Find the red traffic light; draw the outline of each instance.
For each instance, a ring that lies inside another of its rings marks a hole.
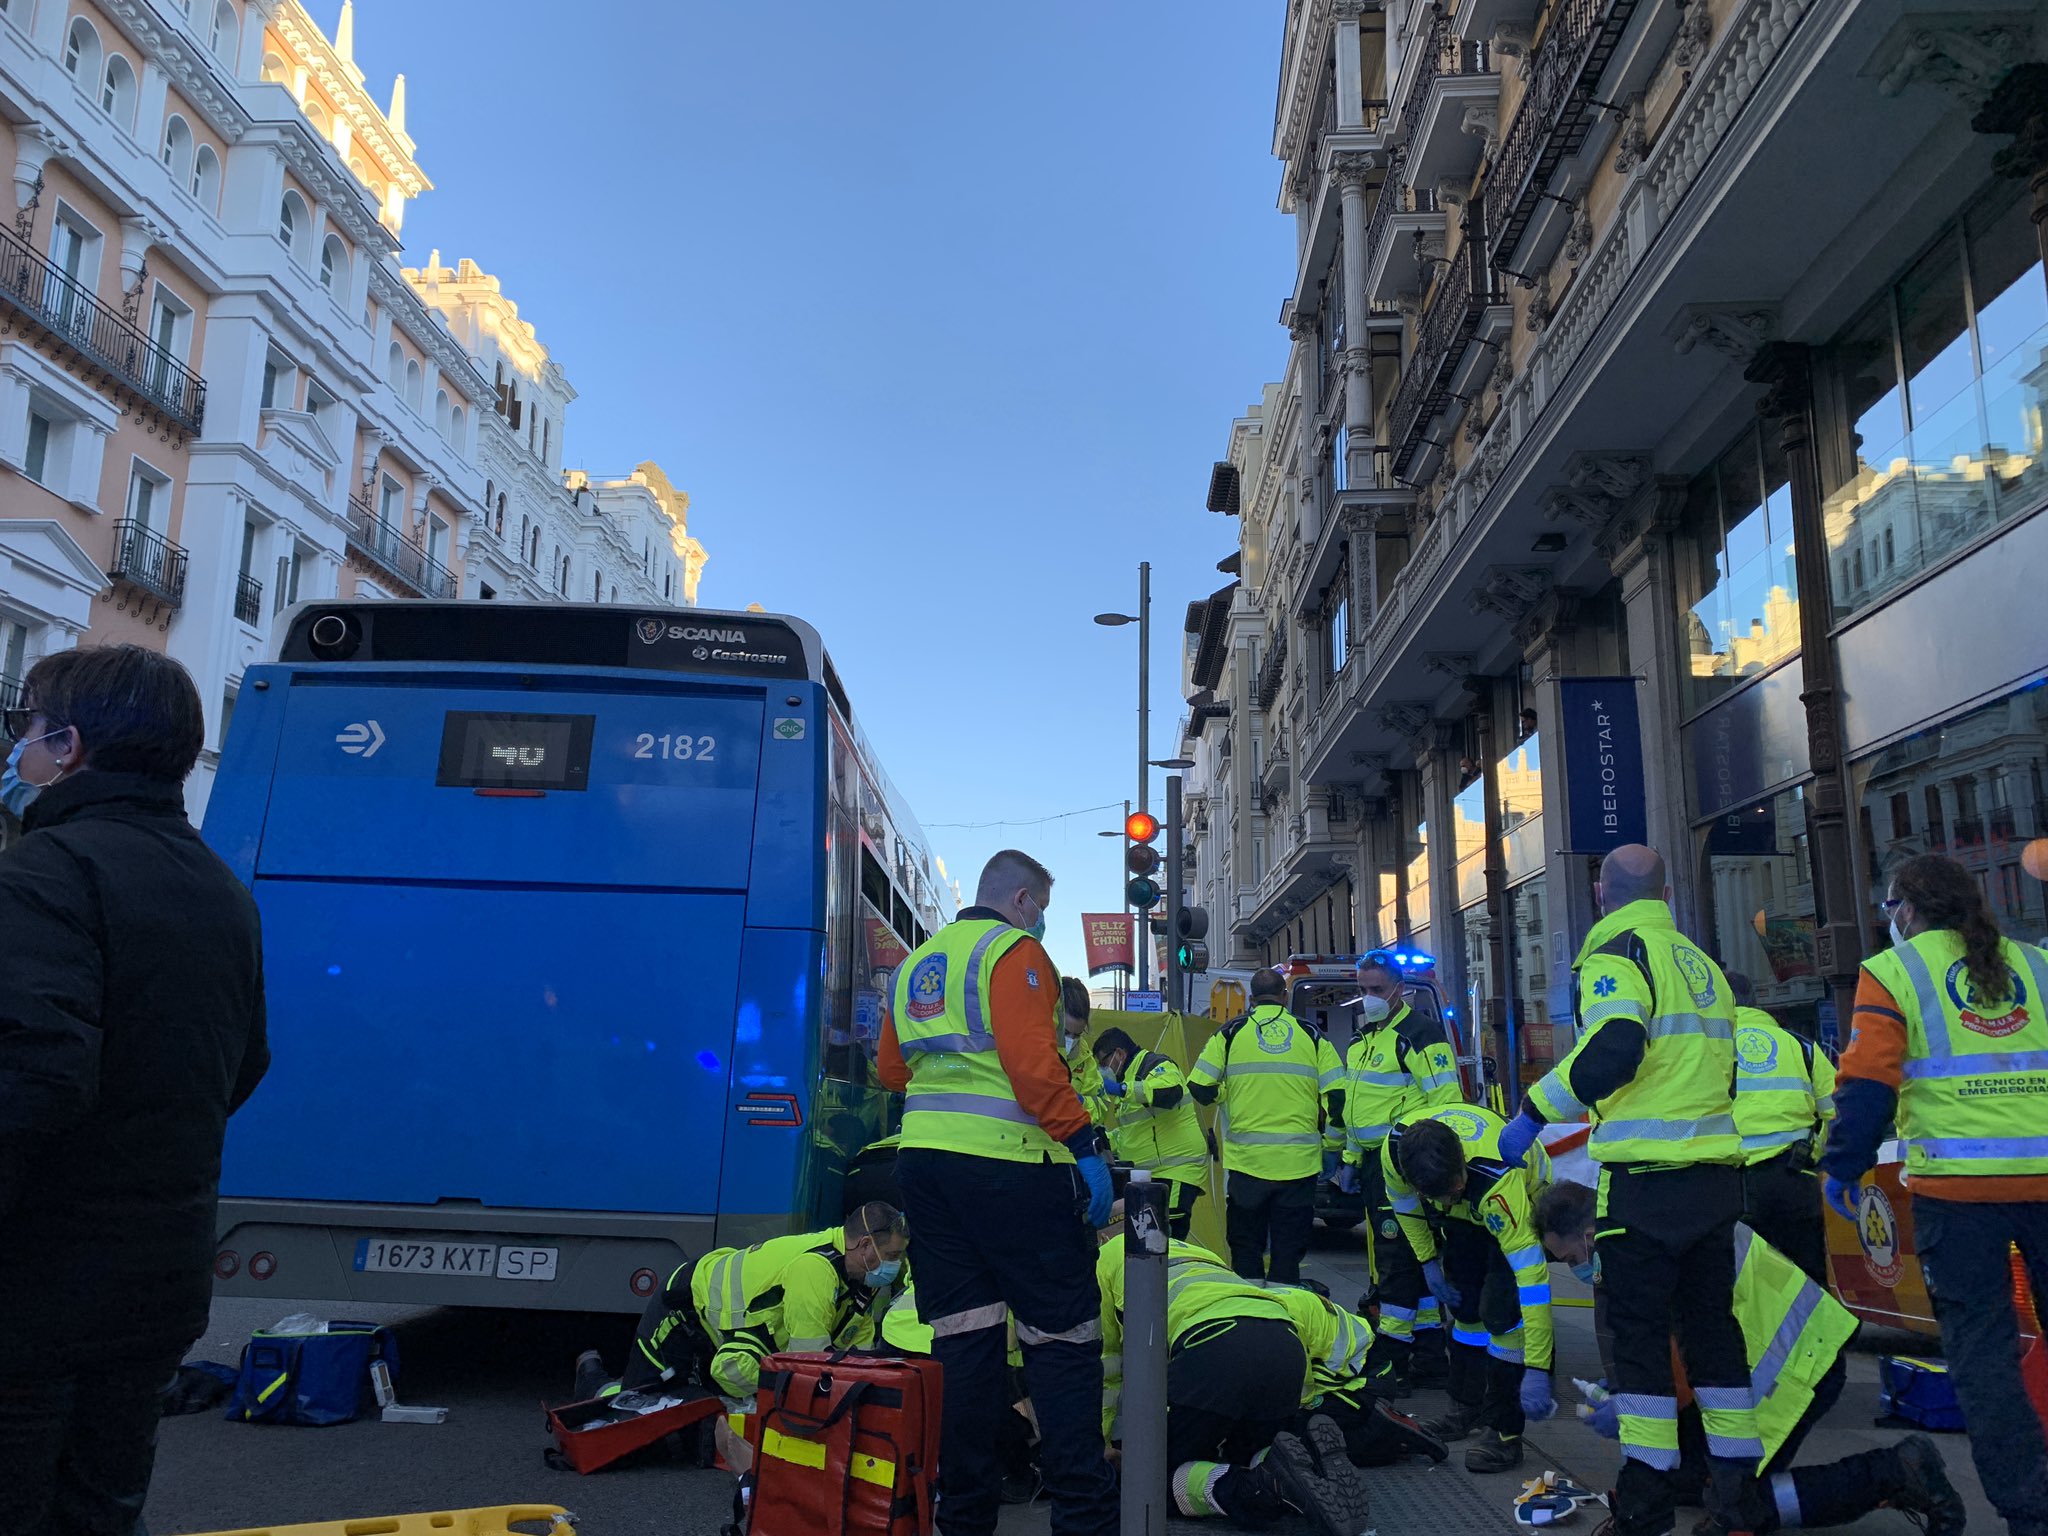
[[[1136,811],[1127,816],[1125,827],[1125,835],[1134,842],[1148,843],[1158,836],[1160,826],[1157,818],[1148,812]]]

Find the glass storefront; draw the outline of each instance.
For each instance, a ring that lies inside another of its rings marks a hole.
[[[1431,920],[1427,821],[1419,821],[1415,825],[1412,839],[1407,848],[1408,859],[1403,874],[1409,931],[1404,937],[1419,947],[1426,947]]]
[[[1687,657],[1683,679],[1685,712],[1697,711],[1744,679],[1761,674],[1799,646],[1799,600],[1788,473],[1774,434],[1751,428],[1711,467],[1692,481],[1676,544],[1682,648]]]
[[[2048,680],[2038,680],[1997,701],[1899,741],[1851,764],[1852,789],[1858,809],[1866,945],[1873,953],[1889,943],[1888,929],[1876,905],[1885,897],[1891,873],[1907,859],[1922,853],[1942,853],[1963,863],[1977,879],[2003,931],[2033,944],[2048,940]]]
[[[2048,404],[2048,293],[2025,197],[2008,185],[1946,231],[1905,275],[1849,326],[1828,352],[1823,377],[1830,394],[1838,462],[1822,464],[1826,484],[1825,523],[1836,617],[1847,616],[1890,592],[1999,524],[2037,505],[2048,483],[2044,451],[2044,404]]]
[[[1796,1032],[1823,1039],[1821,1005],[1827,991],[1814,954],[1817,916],[1803,787],[1795,786],[1750,804],[1728,809],[1701,829],[1705,842],[1705,863],[1711,911],[1711,942],[1707,946],[1728,973],[1746,975],[1754,988],[1756,1005]]]

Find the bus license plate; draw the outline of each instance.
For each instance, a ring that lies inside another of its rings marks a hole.
[[[359,1272],[406,1273],[549,1282],[556,1278],[559,1249],[547,1247],[428,1241],[387,1237],[359,1238],[354,1257],[354,1269]]]

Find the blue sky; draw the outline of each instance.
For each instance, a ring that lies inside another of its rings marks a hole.
[[[1292,223],[1273,210],[1280,169],[1269,153],[1282,6],[1275,0],[1202,0],[1169,8],[1074,0],[1011,8],[952,0],[761,4],[756,0],[500,0],[482,7],[357,0],[356,56],[382,100],[394,72],[408,74],[408,126],[435,187],[408,212],[406,262],[470,256],[499,277],[581,392],[566,422],[568,463],[609,474],[653,457],[692,495],[691,529],[710,549],[702,602],[796,612],[819,625],[877,750],[969,894],[982,859],[1008,842],[1044,858],[1058,877],[1049,938],[1062,969],[1080,968],[1079,912],[1120,906],[1114,810],[1038,825],[957,830],[943,823],[1020,822],[1123,799],[1135,792],[1135,630],[1094,627],[1091,614],[1135,605],[1137,561],[1153,561],[1153,756],[1173,754],[1184,606],[1223,583],[1213,565],[1235,547],[1236,523],[1203,509],[1208,473],[1236,417],[1286,362],[1278,311],[1293,277]],[[330,34],[340,0],[311,0]]]

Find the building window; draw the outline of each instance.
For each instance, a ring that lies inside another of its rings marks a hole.
[[[108,58],[102,81],[100,100],[101,107],[121,128],[133,132],[136,96],[136,79],[133,67],[124,56],[117,53]]]
[[[173,114],[167,119],[161,154],[162,163],[178,185],[185,186],[189,180],[193,150],[193,138],[188,124],[181,115]]]
[[[449,524],[439,516],[430,516],[428,526],[428,557],[436,563],[446,566]]]
[[[225,0],[218,0],[213,15],[209,38],[209,47],[216,59],[232,69],[236,62],[236,55],[239,39],[239,23],[233,7]]]
[[[561,560],[558,588],[561,595],[568,596],[570,591],[571,571],[571,558],[565,554]]]
[[[505,530],[506,522],[507,500],[506,493],[501,492],[497,495],[494,527],[494,531],[501,536]]]
[[[319,274],[321,285],[339,302],[344,298],[349,267],[347,249],[338,237],[330,235],[323,242],[320,259]]]
[[[210,145],[200,145],[195,152],[189,188],[191,195],[207,210],[217,212],[220,180],[219,158]]]
[[[402,525],[402,510],[400,504],[402,489],[393,479],[386,475],[381,481],[377,516],[380,524],[387,533],[397,533]]]
[[[416,411],[422,407],[424,370],[416,359],[407,359],[405,367],[404,395],[407,403]]]
[[[1685,680],[1687,710],[1699,709],[1743,679],[1765,671],[1797,649],[1799,605],[1788,472],[1773,435],[1751,428],[1708,470],[1690,485],[1678,541],[1681,640],[1688,656]]]
[[[393,341],[388,348],[386,380],[395,392],[403,390],[406,360],[403,350],[398,342]]]
[[[1828,400],[1837,451],[1827,462],[1826,522],[1836,549],[1834,611],[1838,617],[1865,607],[2005,521],[2036,506],[2048,481],[2043,421],[2048,392],[2040,373],[2048,350],[2048,293],[2026,201],[2003,189],[1949,228],[1905,274],[1843,332],[1827,353]]]
[[[162,532],[167,519],[170,485],[170,479],[137,460],[132,467],[125,515],[141,528]]]
[[[291,82],[291,71],[282,57],[275,52],[266,51],[263,56],[260,73],[260,80],[264,83],[279,84],[289,89]]]
[[[276,237],[297,260],[302,248],[302,236],[310,230],[310,216],[303,200],[296,191],[287,191],[281,200]]]
[[[437,431],[445,439],[451,437],[451,400],[445,389],[437,390],[435,402],[435,423]]]
[[[89,91],[101,75],[102,51],[99,36],[89,21],[82,17],[76,17],[68,29],[63,57],[63,67]]]
[[[23,472],[30,479],[40,484],[48,484],[50,449],[53,425],[50,418],[32,409],[29,413]]]

